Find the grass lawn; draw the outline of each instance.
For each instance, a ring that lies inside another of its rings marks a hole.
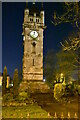
[[[49,117],[53,118],[56,111],[57,115],[58,118],[62,117],[61,116],[62,111],[63,113],[65,118],[67,118],[68,114],[69,111],[71,118],[74,118],[75,113],[77,113],[78,116],[78,102],[76,101],[77,102],[67,103],[65,104],[59,103],[54,100],[52,103],[48,103],[48,100],[47,103],[44,101],[40,104],[42,104],[41,107],[35,104],[35,105],[28,104],[25,106],[9,107],[10,106],[4,107],[2,107],[2,117],[5,118],[49,118],[48,114],[49,112],[51,116]],[[40,101],[40,96],[39,99]]]
[[[60,118],[62,113],[64,114],[64,118],[67,118],[68,117],[68,113],[70,113],[70,117],[73,118],[74,118],[75,112],[78,116],[78,110],[79,106],[78,101],[78,96],[76,96],[72,97],[69,103],[68,102],[64,103],[65,102],[61,103],[57,102],[53,97],[53,96],[52,92],[50,95],[50,93],[48,94],[44,93],[46,94],[41,94],[37,93],[39,94],[34,95],[36,94],[33,94],[32,98],[36,99],[34,100],[37,101],[37,104],[28,104],[21,106],[17,106],[13,107],[7,106],[2,107],[2,117],[5,118],[49,118],[49,117],[53,118],[56,111],[57,115],[57,117]],[[47,116],[50,114],[52,116]]]
[[[44,110],[40,108],[42,107],[35,105],[25,105],[27,106],[15,107],[3,107],[2,110],[2,118],[48,118],[48,113]]]
[[[40,105],[42,108],[43,109],[48,112],[46,113],[50,113],[51,116],[54,116],[55,112],[57,113],[57,117],[60,118],[62,113],[63,113],[65,118],[69,117],[68,116],[68,113],[70,113],[71,119],[72,117],[73,119],[76,112],[78,116],[78,105],[79,107],[78,100],[78,96],[73,96],[75,97],[70,98],[70,102],[65,102],[67,103],[64,102],[60,103],[55,100],[53,96],[53,94],[37,94],[36,96],[36,100],[39,106]]]

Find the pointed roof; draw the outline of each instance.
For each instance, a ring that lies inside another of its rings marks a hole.
[[[28,9],[28,0],[26,0],[26,9]]]
[[[41,10],[43,11],[44,10],[43,7],[43,1],[41,4]]]

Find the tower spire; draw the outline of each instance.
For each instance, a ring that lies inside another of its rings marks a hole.
[[[41,8],[43,11],[43,1],[41,4]]]
[[[26,0],[26,8],[28,8],[28,0]]]
[[[35,5],[36,0],[33,0],[33,5]]]

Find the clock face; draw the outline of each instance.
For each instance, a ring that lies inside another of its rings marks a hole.
[[[31,31],[30,34],[31,37],[35,39],[36,38],[38,37],[38,32],[36,31]]]

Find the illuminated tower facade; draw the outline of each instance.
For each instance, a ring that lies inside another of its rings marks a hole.
[[[45,27],[44,24],[44,12],[43,10],[39,11],[36,7],[34,2],[31,9],[26,8],[24,12],[24,16],[23,29],[23,34],[22,32],[23,36],[24,51],[23,56],[23,80],[29,80],[42,81],[43,79],[43,32]]]

